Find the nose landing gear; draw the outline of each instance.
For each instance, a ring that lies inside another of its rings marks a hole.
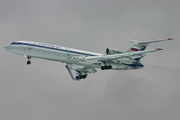
[[[30,65],[31,63],[30,59],[32,58],[29,56],[27,56],[28,59],[27,64]]]

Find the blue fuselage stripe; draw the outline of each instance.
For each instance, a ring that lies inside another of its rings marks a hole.
[[[36,47],[49,49],[54,50],[61,51],[69,53],[80,54],[78,55],[92,56],[96,56],[96,55],[84,53],[70,50],[61,49],[61,47],[53,45],[43,44],[46,45],[46,46],[39,45],[26,43],[25,43],[18,42],[15,44],[12,45],[21,45],[32,46]],[[54,46],[52,47],[47,47],[49,46]]]

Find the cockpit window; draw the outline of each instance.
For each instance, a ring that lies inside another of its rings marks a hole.
[[[13,45],[18,44],[18,42],[13,42],[9,45]]]

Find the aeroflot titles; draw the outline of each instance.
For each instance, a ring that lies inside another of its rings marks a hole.
[[[93,53],[84,53],[83,51],[83,53],[79,51],[67,50],[67,48],[64,48],[59,46],[42,43],[36,42],[27,42],[29,43],[24,43],[25,45],[36,46],[34,47],[38,46],[36,47],[42,47],[52,49],[54,49],[67,52],[78,54],[89,56],[97,56],[92,54]],[[23,43],[18,42],[18,43],[23,44]]]
[[[41,46],[54,48],[61,49],[61,47],[59,46],[52,45],[43,43],[33,42],[31,43],[35,45],[40,45]]]

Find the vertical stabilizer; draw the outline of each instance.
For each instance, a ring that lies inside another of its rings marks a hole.
[[[146,49],[147,45],[151,45],[149,44],[159,42],[173,40],[172,38],[168,38],[166,39],[153,40],[147,41],[143,41],[139,42],[141,41],[129,40],[129,41],[133,43],[134,43],[130,48],[125,51],[127,52],[140,51],[142,51]]]
[[[126,52],[130,52],[141,51],[145,50],[147,46],[146,44],[142,44],[134,43],[131,47],[126,50]]]
[[[173,40],[172,38],[169,38],[165,39],[154,40],[146,41],[140,41],[142,42],[134,40],[128,40],[134,44],[129,48],[125,51],[127,52],[131,52],[140,51],[144,51],[146,49],[147,45],[151,45],[149,44],[159,42]],[[142,58],[137,58],[136,61],[138,61]]]

